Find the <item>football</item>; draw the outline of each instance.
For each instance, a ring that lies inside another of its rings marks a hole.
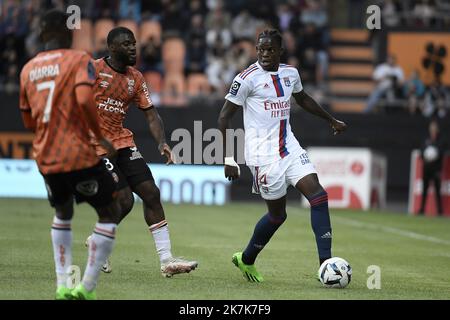
[[[341,258],[337,257],[333,257],[323,262],[318,271],[318,275],[321,282],[325,287],[330,288],[344,288],[350,283],[352,274],[352,269],[348,262]]]
[[[438,152],[437,148],[431,145],[424,150],[424,154],[423,154],[426,161],[427,162],[431,162],[435,161],[438,157]]]

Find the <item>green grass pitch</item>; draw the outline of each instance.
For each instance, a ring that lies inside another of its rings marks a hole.
[[[112,258],[113,273],[101,275],[97,289],[98,299],[212,299],[216,300],[239,299],[371,299],[450,299],[450,275],[447,271],[450,264],[450,219],[415,217],[384,212],[332,211],[333,237],[333,254],[349,261],[353,269],[353,280],[346,289],[325,289],[314,277],[318,267],[315,241],[310,225],[309,210],[292,206],[288,208],[288,219],[259,256],[257,265],[266,282],[259,284],[248,283],[231,261],[232,254],[243,249],[251,236],[255,223],[266,210],[263,202],[253,204],[232,204],[222,207],[182,205],[165,205],[174,254],[199,260],[199,268],[193,272],[168,279],[161,277],[153,240],[143,220],[141,204],[137,202],[132,212],[119,227],[117,239]],[[50,235],[50,225],[53,214],[47,201],[37,200],[0,199],[0,299],[54,299],[55,280]],[[92,230],[96,217],[93,210],[87,205],[77,206],[72,228],[74,233],[73,263],[84,269],[87,254],[83,243]],[[366,270],[371,264],[381,267],[381,289],[369,290],[366,285],[369,275]]]

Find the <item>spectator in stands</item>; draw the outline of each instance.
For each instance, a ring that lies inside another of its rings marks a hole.
[[[436,116],[440,118],[444,118],[448,114],[450,106],[450,94],[447,88],[437,78],[430,85],[427,89],[425,94],[424,107],[423,114],[428,117]]]
[[[16,93],[19,91],[19,70],[17,64],[13,64],[8,66],[8,71],[4,84],[4,90],[7,94],[11,94]]]
[[[159,42],[152,35],[147,42],[143,43],[141,48],[142,70],[143,72],[156,71],[162,74],[163,70],[161,50],[161,46]]]
[[[191,21],[187,35],[186,41],[187,47],[187,53],[185,63],[186,69],[186,73],[203,73],[206,67],[207,62],[206,57],[207,53],[206,38],[206,31],[204,27],[203,15],[198,10],[192,12],[198,12],[191,16]]]
[[[205,16],[207,12],[207,10],[206,6],[203,1],[199,0],[193,0],[185,2],[187,3],[185,10],[189,18],[195,15]]]
[[[421,155],[423,162],[423,177],[422,194],[421,205],[418,214],[424,214],[429,184],[432,180],[434,184],[436,200],[437,202],[437,211],[440,216],[443,212],[442,208],[441,189],[441,175],[443,156],[446,149],[446,142],[440,134],[438,121],[432,120],[429,125],[429,134],[424,143],[421,150]]]
[[[314,24],[316,28],[320,30],[327,27],[328,23],[328,16],[326,10],[325,2],[322,0],[306,0],[306,8],[301,12],[301,16],[300,20],[304,25],[309,24]]]
[[[135,22],[139,24],[141,20],[141,0],[120,0],[119,7],[119,17],[124,20],[129,19],[134,20]]]
[[[94,5],[93,12],[94,19],[98,20],[99,19],[109,19],[116,20],[117,18],[117,12],[119,4],[118,1],[120,0],[95,0],[96,4]]]
[[[39,40],[39,16],[35,16],[31,18],[30,31],[25,39],[25,43],[26,53],[27,57],[33,57],[39,52],[43,49],[41,42]]]
[[[419,0],[421,1],[417,1],[414,7],[413,12],[413,17],[415,17],[415,25],[419,27],[429,27],[436,24],[436,10],[435,6],[434,1],[430,0]]]
[[[217,32],[221,32],[223,30],[227,30],[229,33],[229,27],[231,24],[231,14],[224,9],[224,5],[222,0],[218,0],[215,4],[213,9],[207,13],[205,21],[205,26],[208,32],[213,30]],[[230,35],[231,38],[231,32]],[[231,45],[231,40],[230,43]]]
[[[422,106],[422,102],[425,92],[425,86],[420,78],[418,71],[414,70],[411,74],[410,78],[406,81],[403,87],[403,96],[407,99],[408,103],[408,109],[411,114],[417,114],[421,112]]]
[[[163,3],[163,7],[162,20],[161,25],[164,32],[164,36],[177,36],[181,37],[184,33],[186,29],[187,25],[184,14],[183,14],[181,6],[179,2],[175,0],[164,0]]]
[[[402,86],[404,79],[404,73],[401,67],[397,65],[396,56],[390,55],[387,60],[387,62],[379,65],[375,69],[373,75],[373,79],[376,83],[376,87],[369,97],[365,111],[367,113],[372,111],[383,97],[387,98],[388,102],[393,102],[396,98],[398,89]]]
[[[279,23],[279,28],[281,32],[284,32],[288,30],[291,22],[294,16],[293,11],[289,4],[287,3],[282,3],[277,6],[277,12]]]
[[[228,66],[225,59],[225,55],[227,51],[225,44],[222,40],[220,34],[217,34],[215,41],[210,47],[208,57],[208,65],[206,69],[206,73],[210,84],[212,88],[214,93],[217,93],[217,95],[222,95],[226,92],[227,88],[226,86],[227,82],[227,70]]]
[[[384,2],[382,6],[382,20],[381,20],[384,25],[388,27],[396,27],[400,24],[401,18],[401,10],[400,5],[398,1],[392,0],[384,0]]]
[[[206,61],[206,45],[204,39],[200,38],[195,38],[188,43],[187,53],[186,60],[186,73],[190,74],[193,73],[204,73],[207,64]]]
[[[257,32],[257,29],[263,25],[262,21],[257,19],[251,15],[248,9],[244,8],[232,21],[231,25],[231,29],[234,39],[238,41],[241,40],[247,40],[254,41],[255,36]]]
[[[328,60],[327,47],[323,40],[321,32],[314,23],[308,23],[305,27],[303,32],[298,40],[298,45],[300,56],[300,63],[302,70],[306,71],[308,80],[313,82],[321,88],[324,84],[328,71]]]
[[[160,21],[161,19],[162,9],[162,5],[161,0],[146,0],[141,3],[142,14],[142,20],[153,20]]]

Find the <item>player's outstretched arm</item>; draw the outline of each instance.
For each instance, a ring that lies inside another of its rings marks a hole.
[[[297,93],[293,93],[293,97],[300,106],[307,111],[328,121],[333,130],[334,135],[338,134],[346,130],[347,126],[344,122],[336,119],[319,105],[316,101],[303,90]]]
[[[81,84],[76,87],[75,90],[76,99],[78,104],[84,111],[89,128],[93,133],[98,142],[107,150],[107,157],[111,158],[116,156],[116,151],[110,141],[105,138],[102,133],[98,122],[98,118],[97,109],[93,97],[93,88],[89,85]]]
[[[233,103],[228,100],[227,99],[220,113],[218,120],[218,127],[221,132],[223,139],[223,152],[224,156],[225,172],[225,177],[229,180],[234,180],[240,177],[240,169],[238,164],[234,160],[232,152],[233,152],[232,148],[227,147],[227,138],[226,131],[229,127],[230,122],[236,111],[241,107]]]
[[[166,165],[174,163],[174,161],[171,148],[169,146],[166,142],[166,140],[163,122],[157,111],[155,107],[144,110],[148,122],[150,131],[155,140],[158,144],[158,149],[161,155],[167,158]]]

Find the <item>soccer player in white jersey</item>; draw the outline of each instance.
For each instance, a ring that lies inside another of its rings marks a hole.
[[[332,231],[329,214],[327,193],[319,183],[317,173],[306,152],[301,146],[293,134],[289,123],[290,103],[291,95],[303,109],[326,120],[336,134],[343,132],[347,127],[345,123],[336,119],[327,112],[304,91],[298,71],[295,67],[279,63],[283,48],[281,34],[276,30],[264,30],[258,37],[256,46],[258,61],[235,77],[219,117],[218,124],[224,138],[225,175],[230,181],[240,177],[239,165],[234,161],[230,148],[226,148],[226,130],[232,117],[238,109],[243,108],[245,137],[245,160],[253,175],[253,192],[261,194],[267,205],[268,213],[262,217],[255,227],[253,235],[245,250],[234,254],[232,261],[242,272],[245,278],[252,282],[262,282],[263,278],[254,265],[257,256],[286,218],[286,199],[287,189],[291,184],[309,200],[311,208],[311,222],[317,245],[320,264],[327,259],[332,257],[331,250]]]

